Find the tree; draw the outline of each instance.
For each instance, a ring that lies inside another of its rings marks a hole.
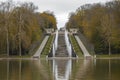
[[[87,4],[80,7],[76,10],[77,11],[71,14],[74,14],[70,16],[68,22],[66,24],[67,28],[71,28],[74,27],[79,28],[82,33],[90,42],[94,44],[95,48],[95,51],[98,53],[107,53],[108,51],[109,55],[113,52],[115,53],[119,53],[120,52],[119,48],[120,50],[120,38],[119,34],[120,35],[119,31],[120,31],[120,2],[118,1],[110,1],[112,2],[108,2],[105,4],[104,5],[99,3],[93,4]]]
[[[41,26],[43,29],[48,28],[52,28],[56,29],[57,28],[56,23],[57,25],[56,19],[53,13],[54,12],[46,11],[42,13],[40,13],[40,20]]]
[[[4,24],[5,22],[4,27],[6,32],[6,36],[7,50],[7,54],[9,57],[9,27],[11,23],[9,23],[9,19],[12,13],[12,9],[14,8],[12,1],[9,0],[9,1],[1,3],[1,8],[2,6],[1,11],[4,13],[2,13],[4,17]]]
[[[48,12],[40,13],[35,11],[37,8],[34,4],[30,2],[30,3],[15,4],[11,1],[8,1],[0,3],[0,37],[3,37],[0,40],[0,53],[5,53],[7,52],[7,55],[19,55],[19,56],[27,54],[28,55],[30,51],[36,48],[37,45],[38,47],[41,42],[44,35],[44,28],[46,28],[48,27],[56,29],[56,23],[57,25],[56,19],[53,13],[52,12]],[[7,48],[6,52],[5,51],[6,47]]]
[[[111,55],[111,43],[112,39],[113,35],[112,37],[113,31],[112,33],[113,25],[113,19],[111,15],[107,15],[103,16],[103,17],[101,21],[102,29],[102,31],[101,31],[104,38],[108,43],[108,48],[109,46],[108,50],[109,48],[109,55]]]
[[[28,38],[27,33],[29,33],[30,31],[30,35],[31,34],[30,25],[29,25],[32,21],[31,20],[31,16],[33,16],[34,10],[37,8],[31,3],[26,3],[22,4],[19,8],[18,6],[15,10],[16,10],[16,16],[17,22],[18,26],[17,24],[18,28],[18,34],[16,35],[18,35],[19,49],[19,54],[21,57],[22,53],[22,48],[30,44],[30,40]],[[29,40],[27,41],[27,43],[25,39]],[[27,45],[24,45],[25,44]]]

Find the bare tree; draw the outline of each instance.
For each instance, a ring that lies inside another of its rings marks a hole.
[[[10,0],[9,1],[1,3],[2,4],[2,8],[1,9],[4,15],[4,20],[5,24],[4,27],[6,32],[6,36],[7,50],[7,54],[9,57],[9,25],[10,27],[9,19],[12,13],[13,8],[14,6],[12,1]]]
[[[108,15],[104,15],[101,21],[102,29],[101,33],[102,31],[102,35],[108,43],[108,47],[109,55],[111,55],[111,45],[112,39],[113,35],[112,37],[113,31],[113,23],[114,25],[113,15],[111,14],[106,14]]]

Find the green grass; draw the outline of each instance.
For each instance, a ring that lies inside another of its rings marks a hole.
[[[45,58],[49,53],[53,39],[55,38],[53,37],[55,36],[51,35],[48,40],[41,54],[41,58]]]
[[[102,54],[98,55],[97,53],[96,58],[120,58],[120,54],[112,54],[110,55],[106,54]]]
[[[31,56],[29,55],[25,55],[21,56],[17,55],[11,55],[13,56],[9,55],[11,56],[4,55],[0,55],[0,58],[31,58]]]
[[[72,44],[74,50],[78,57],[83,57],[83,54],[75,38],[73,35],[69,35],[70,40]]]

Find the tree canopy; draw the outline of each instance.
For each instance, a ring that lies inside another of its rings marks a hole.
[[[33,44],[40,43],[40,39],[41,41],[43,37],[45,32],[45,28],[52,28],[56,29],[56,19],[53,13],[49,11],[50,12],[46,12],[40,13],[41,12],[36,12],[37,7],[32,3],[31,2],[27,3],[26,2],[21,4],[16,4],[13,2],[9,0],[10,1],[2,2],[0,4],[0,38],[0,54],[16,55],[20,55],[28,54],[31,49],[31,46],[33,46]]]
[[[79,28],[79,29],[82,33],[90,42],[94,44],[95,52],[98,53],[110,53],[108,54],[115,53],[120,53],[120,32],[119,34],[120,30],[120,1],[113,1],[109,2],[105,3],[107,4],[102,4],[98,3],[94,4],[87,4],[79,7],[74,13],[70,13],[69,21],[66,23],[66,27],[69,29],[70,28]]]

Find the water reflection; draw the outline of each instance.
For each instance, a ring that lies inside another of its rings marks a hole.
[[[49,70],[51,69],[47,61],[45,60],[42,61],[42,62],[39,60],[6,60],[4,61],[0,61],[0,80],[53,80],[52,77],[52,76],[53,75],[49,74],[53,72]]]
[[[0,79],[5,80],[21,80],[22,71],[20,70],[22,70],[21,67],[21,61],[17,60],[19,61],[10,62],[12,61],[8,60],[6,61],[0,62],[1,63],[0,67],[1,65],[0,69],[1,73],[0,72],[0,76],[1,74]],[[14,66],[14,64],[15,64],[15,65]]]
[[[69,80],[69,79],[71,72],[72,64],[72,60],[71,59],[67,60],[55,59],[57,60],[54,59],[52,61],[53,65],[52,69],[53,67],[53,72],[54,80]]]
[[[88,60],[84,59],[81,63],[78,70],[76,71],[77,73],[75,74],[77,74],[75,78],[77,79],[81,79],[80,80],[85,78],[87,76],[90,71],[91,65],[90,67],[91,61],[92,60]]]
[[[66,60],[61,60],[57,59],[59,60],[55,59],[57,60],[52,60],[52,64],[53,62],[52,66],[54,79],[52,80],[118,80],[120,79],[118,75],[120,74],[120,68],[119,70],[120,64],[119,62],[120,60],[113,60],[109,59],[103,60],[85,60],[87,59],[79,60],[69,60],[71,59],[67,60],[65,59]]]
[[[120,80],[119,73],[120,75],[120,60],[114,60],[110,59],[102,60],[85,60],[87,59],[80,60],[62,59],[55,59],[51,60],[0,60],[0,80]]]
[[[53,72],[54,80],[67,80],[74,79],[72,80],[78,79],[82,79],[86,76],[87,76],[88,71],[89,71],[91,60],[86,60],[86,59],[82,61],[82,59],[80,63],[79,60],[64,59],[63,60],[61,59],[53,59],[52,62],[52,66]],[[77,74],[73,76],[72,77],[73,74]],[[79,67],[77,70],[76,67]]]

